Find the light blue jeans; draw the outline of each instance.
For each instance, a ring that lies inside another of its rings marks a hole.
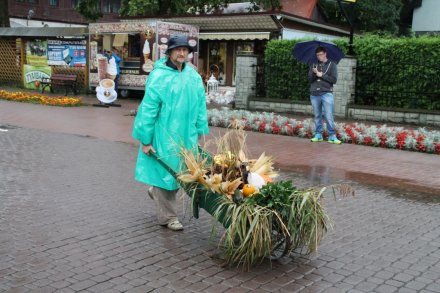
[[[332,93],[326,93],[320,96],[315,96],[311,95],[310,98],[312,105],[314,113],[315,134],[321,134],[322,136],[323,131],[322,114],[322,110],[324,107],[324,114],[329,135],[335,135],[335,125],[333,117],[334,107],[334,101]]]

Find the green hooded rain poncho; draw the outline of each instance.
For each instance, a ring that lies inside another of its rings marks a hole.
[[[147,79],[144,98],[138,109],[133,128],[132,135],[135,139],[141,142],[135,172],[135,179],[146,184],[159,187],[168,190],[175,190],[180,187],[175,178],[153,157],[147,155],[142,152],[142,144],[146,145],[151,144],[160,158],[175,171],[180,172],[182,165],[182,158],[179,153],[182,146],[188,149],[197,149],[198,137],[209,133],[204,85],[200,76],[192,67],[186,64],[181,72],[166,65],[167,58],[162,58],[155,63],[154,69]]]

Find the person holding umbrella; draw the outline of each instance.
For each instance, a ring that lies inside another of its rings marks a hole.
[[[341,50],[333,43],[318,41],[307,41],[297,43],[293,50],[293,54],[299,61],[311,65],[308,74],[308,78],[310,85],[310,98],[314,113],[315,132],[311,142],[319,142],[323,141],[323,136],[322,109],[324,109],[324,114],[329,135],[328,142],[334,144],[339,144],[343,143],[336,137],[335,125],[333,117],[334,107],[333,86],[337,81],[337,64],[344,56]]]
[[[337,81],[337,64],[327,59],[327,50],[323,47],[319,47],[314,51],[318,60],[318,63],[311,66],[308,73],[308,79],[310,83],[310,91],[311,95],[310,97],[314,113],[315,130],[315,134],[311,141],[314,142],[318,142],[323,141],[322,131],[323,133],[322,113],[322,109],[324,109],[324,114],[329,135],[328,142],[335,144],[341,144],[341,141],[337,139],[335,131],[335,125],[333,117],[334,100],[333,95],[333,86]]]

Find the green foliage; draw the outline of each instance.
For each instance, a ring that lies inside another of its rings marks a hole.
[[[270,256],[272,248],[272,223],[277,220],[272,210],[262,206],[256,206],[251,204],[245,203],[238,205],[229,201],[225,201],[218,206],[218,210],[213,214],[214,218],[219,219],[219,214],[226,214],[226,220],[232,224],[226,230],[221,239],[219,245],[222,248],[225,261],[228,265],[241,266],[248,270],[254,265],[262,262],[265,258]]]
[[[100,4],[101,4],[100,0],[80,0],[75,10],[85,18],[86,20],[94,22],[95,21],[102,17],[103,15],[100,8]]]
[[[277,40],[268,42],[265,53],[265,58],[264,63],[266,92],[267,98],[276,99],[304,100],[308,99],[308,88],[307,73],[308,67],[298,62],[293,58],[292,51],[293,48],[296,43],[303,40]]]
[[[121,10],[120,12],[121,16],[143,16],[172,15],[180,15],[200,13],[207,13],[226,6],[232,2],[236,2],[238,1],[222,0],[123,0]],[[268,10],[280,7],[280,0],[260,0],[258,1],[250,1],[253,6],[252,11],[258,10],[258,5],[263,5]]]
[[[119,12],[121,16],[138,17],[143,17],[183,15],[199,13],[205,13],[212,12],[219,8],[226,7],[229,3],[238,1],[222,0],[122,0],[121,4],[121,8]],[[102,13],[100,7],[100,0],[81,0],[76,8],[76,11],[89,21],[95,21],[102,17]],[[252,12],[258,10],[258,5],[262,5],[267,10],[275,9],[280,7],[280,0],[259,0],[257,1],[250,1],[253,6]]]
[[[440,67],[437,63],[440,52],[440,41],[438,37],[427,36],[415,38],[396,38],[391,36],[365,35],[354,39],[354,48],[358,63],[356,81],[356,103],[383,107],[434,110],[440,110],[440,104],[438,100],[440,96],[440,89],[433,85],[438,83]],[[307,79],[308,67],[295,61],[292,54],[293,46],[304,39],[300,40],[274,40],[269,42],[265,54],[265,74],[266,98],[309,101],[309,85]],[[346,53],[348,49],[348,40],[344,38],[332,41]]]
[[[282,181],[275,183],[269,183],[261,188],[258,193],[254,196],[246,198],[247,203],[263,206],[265,206],[268,208],[273,209],[279,212],[282,217],[288,217],[290,205],[289,204],[289,198],[296,189],[292,184],[292,181],[288,180],[289,181]]]
[[[397,38],[372,35],[356,38],[354,43],[358,61],[356,88],[357,103],[384,107],[414,109],[440,110],[439,104],[434,102],[440,95],[440,90],[436,85],[439,80],[438,74],[440,67],[436,61],[440,53],[440,38],[427,36],[416,38]]]
[[[396,34],[398,31],[398,26],[400,19],[400,11],[403,5],[402,0],[389,0],[385,1],[371,0],[357,0],[356,4],[342,4],[347,14],[353,18],[356,30],[363,32],[386,33]],[[319,7],[330,23],[341,25],[342,24],[347,24],[347,20],[341,10],[341,9],[336,0],[319,0]]]
[[[230,223],[220,241],[226,263],[230,265],[242,266],[248,269],[252,266],[261,262],[272,255],[277,248],[285,249],[289,252],[294,249],[304,248],[306,255],[315,252],[323,235],[331,226],[330,221],[321,204],[324,188],[311,188],[303,190],[297,190],[292,184],[291,180],[272,183],[262,187],[260,191],[240,204],[236,204],[228,200],[221,201],[213,215],[219,222]],[[345,195],[351,188],[340,189],[340,193]],[[212,231],[216,231],[214,226]]]
[[[227,0],[123,0],[121,10],[120,12],[121,16],[146,16],[169,15],[180,15],[200,13],[207,13],[226,6],[233,1]],[[257,10],[257,5],[262,5],[268,9],[278,8],[280,5],[280,0],[262,0],[250,2],[255,5],[253,10]]]

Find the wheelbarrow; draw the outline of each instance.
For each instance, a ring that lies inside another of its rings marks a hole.
[[[217,210],[223,201],[223,196],[206,189],[205,187],[197,183],[191,184],[187,184],[180,182],[181,185],[186,194],[192,199],[192,211],[194,218],[198,219],[200,208],[204,209],[208,213],[212,216],[217,212],[217,219],[223,226],[226,230],[230,225],[230,218],[227,217],[227,212],[226,208],[222,210]],[[278,225],[274,225],[272,233],[272,247],[270,257],[271,260],[275,260],[287,255],[291,252],[293,244],[289,235],[286,235]],[[177,179],[178,179],[178,173],[161,159],[156,153],[151,152],[150,155],[156,159],[165,169]],[[201,155],[207,158],[208,163],[212,162],[212,158],[211,155],[202,149],[199,149]]]

